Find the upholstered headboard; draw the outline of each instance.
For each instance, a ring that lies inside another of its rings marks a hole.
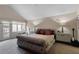
[[[36,34],[48,35],[54,35],[55,33],[55,31],[50,29],[37,29]]]

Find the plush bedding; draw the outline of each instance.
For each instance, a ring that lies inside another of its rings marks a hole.
[[[42,52],[49,50],[49,49],[54,42],[55,42],[54,37],[54,35],[47,35],[35,34],[25,35],[27,34],[23,34],[19,36],[17,36],[18,40],[18,45],[26,47],[29,46],[28,48],[33,49],[31,50],[40,51],[44,51]],[[31,48],[31,47],[32,47],[33,48]]]
[[[50,44],[53,40],[54,39],[54,35],[44,35],[36,34],[32,34],[28,35],[24,34],[20,36],[18,36],[16,37],[21,39],[20,40],[24,39],[22,40],[35,44],[42,46],[46,45],[46,46]]]

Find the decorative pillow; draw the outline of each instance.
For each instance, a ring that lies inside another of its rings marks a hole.
[[[44,36],[44,30],[42,29],[37,29],[36,34],[43,34]]]
[[[49,30],[47,30],[46,32],[45,30],[45,35],[51,35],[53,33]]]
[[[39,32],[40,34],[44,34],[44,30],[40,30]]]
[[[54,35],[55,34],[54,30],[46,29],[37,29],[36,34],[40,34],[47,35]]]
[[[54,31],[49,29],[45,31],[45,35],[54,35]]]
[[[36,34],[40,34],[40,29],[37,29]]]

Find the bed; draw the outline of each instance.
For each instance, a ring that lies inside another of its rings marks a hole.
[[[18,46],[19,46],[23,48],[25,48],[37,53],[48,53],[49,50],[54,43],[55,42],[54,35],[49,35],[49,34],[48,32],[46,36],[45,34],[45,28],[44,31],[40,32],[43,34],[40,34],[35,33],[27,35],[28,34],[23,34],[19,36],[17,36],[18,41],[17,42]],[[43,33],[43,32],[44,32],[44,33]]]

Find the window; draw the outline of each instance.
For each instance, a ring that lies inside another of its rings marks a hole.
[[[3,28],[3,32],[9,32],[9,28]]]
[[[22,31],[22,25],[20,24],[18,24],[18,32]]]
[[[1,32],[2,34],[2,38],[4,39],[8,39],[9,38],[11,34],[14,34],[9,32],[13,32],[17,32],[15,33],[20,32],[24,32],[25,28],[25,23],[23,22],[16,22],[12,21],[14,22],[5,21],[1,21],[1,27],[2,27],[0,31],[3,31]],[[15,36],[16,36],[16,35],[15,34]]]
[[[17,22],[12,22],[12,32],[20,32],[25,31],[25,23]]]
[[[25,31],[25,23],[20,23],[16,26],[18,26],[18,32],[21,31],[23,31],[21,32]]]
[[[7,21],[2,21],[3,29],[3,38],[8,38],[10,35],[10,23]]]
[[[25,31],[26,27],[24,26],[26,26],[24,22],[22,25],[22,31]]]
[[[27,32],[26,30],[27,34],[30,34],[30,31],[28,25],[27,27]]]
[[[12,32],[17,32],[17,24],[12,24]]]

